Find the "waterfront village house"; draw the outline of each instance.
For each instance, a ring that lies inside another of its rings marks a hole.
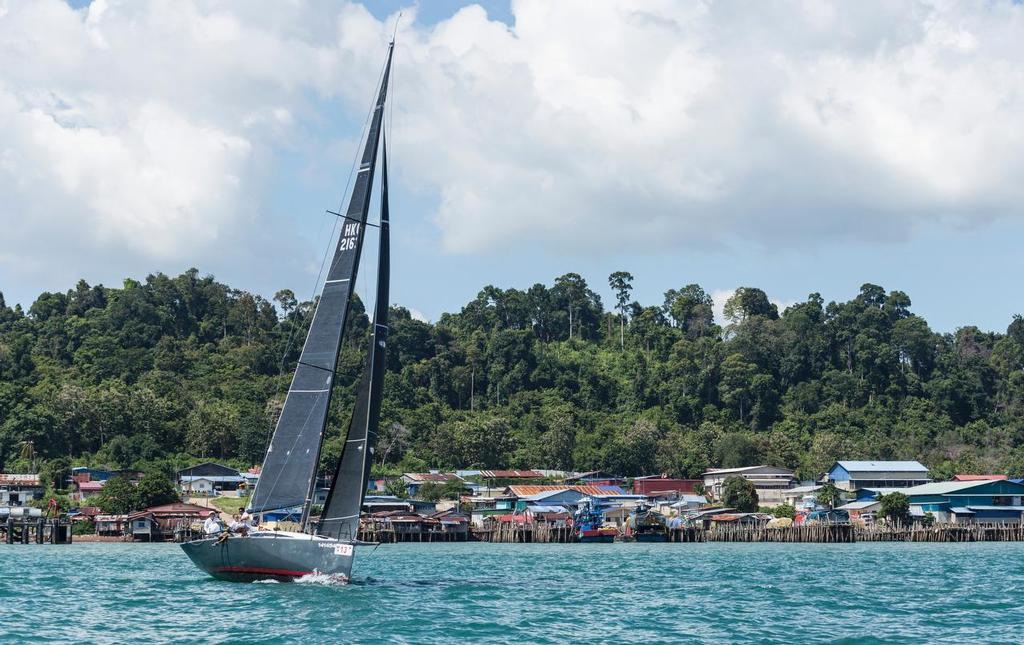
[[[220,491],[235,491],[245,481],[238,470],[219,464],[211,462],[206,462],[178,471],[177,478],[179,485],[184,492],[208,495]]]
[[[722,485],[729,476],[740,476],[754,484],[761,505],[768,506],[782,504],[784,492],[792,487],[797,481],[794,470],[774,466],[762,465],[748,467],[721,469],[711,469],[703,474],[704,485],[707,491],[711,492],[715,499],[721,499]]]
[[[860,500],[849,502],[841,506],[838,506],[836,510],[842,510],[847,512],[851,520],[863,520],[867,515],[876,513],[880,510],[881,502],[876,499],[874,500]]]
[[[392,495],[365,495],[362,507],[362,512],[371,514],[384,512],[399,511],[411,513],[430,513],[436,511],[436,504],[433,502],[409,499],[401,499]]]
[[[99,494],[106,483],[106,480],[92,481],[87,480],[85,481],[76,482],[76,491],[72,494],[72,499],[77,502],[83,502],[95,497]]]
[[[609,496],[620,496],[625,495],[625,491],[619,486],[600,486],[584,485],[576,486],[554,485],[514,485],[505,488],[505,495],[515,500],[515,510],[522,511],[528,504],[538,504],[558,506],[576,506],[583,497],[592,497],[604,499]]]
[[[816,496],[821,486],[812,484],[797,486],[787,490],[782,493],[783,503],[794,507],[798,512],[814,510],[818,506],[816,500]]]
[[[124,535],[129,525],[129,515],[109,515],[101,514],[93,517],[97,534],[103,536],[119,536]]]
[[[143,511],[131,514],[128,516],[129,528],[128,528],[133,540],[139,540],[151,542],[159,535],[159,525],[153,516]]]
[[[694,490],[695,485],[703,481],[699,479],[688,479],[670,478],[664,475],[659,476],[655,475],[638,477],[633,480],[633,492],[636,494],[651,496],[670,492],[692,494]]]
[[[34,500],[43,498],[45,491],[38,474],[10,474],[0,473],[0,507],[11,506],[25,506]]]
[[[1024,484],[1003,480],[981,480],[964,482],[951,481],[930,483],[899,490],[908,497],[913,517],[920,518],[930,511],[938,523],[969,523],[974,522],[1017,523],[1021,521],[1024,510]]]
[[[511,495],[496,497],[472,495],[474,496],[463,496],[460,500],[461,507],[469,511],[472,524],[476,526],[483,526],[485,518],[509,514],[514,508],[517,499]]]
[[[406,485],[407,494],[410,496],[416,496],[419,492],[420,487],[427,482],[443,485],[450,480],[458,478],[454,474],[435,472],[429,472],[427,473],[406,473],[402,476],[402,480]]]
[[[73,481],[77,482],[86,481],[105,481],[110,479],[117,474],[113,471],[88,467],[80,466],[71,468],[71,474]]]
[[[839,489],[849,491],[876,488],[907,488],[930,482],[928,475],[928,468],[916,461],[838,461],[829,470],[823,481],[832,483]]]
[[[439,528],[441,533],[456,535],[458,539],[465,540],[468,536],[470,520],[470,515],[453,509],[442,510],[430,515],[430,518],[439,522]]]
[[[708,504],[707,500],[703,495],[687,494],[681,494],[672,499],[666,499],[655,504],[655,510],[667,516],[676,515],[681,515],[698,510],[702,507]]]
[[[173,539],[175,532],[201,523],[210,509],[205,507],[189,503],[176,502],[159,506],[155,506],[128,516],[128,528],[134,540],[155,541]]]

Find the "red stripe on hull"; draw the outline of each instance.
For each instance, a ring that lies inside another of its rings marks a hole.
[[[308,572],[272,568],[237,566],[222,566],[210,569],[214,573],[233,573],[256,574],[298,577],[312,574]]]

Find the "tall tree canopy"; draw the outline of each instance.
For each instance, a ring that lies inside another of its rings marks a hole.
[[[865,283],[852,301],[827,303],[816,293],[780,312],[762,289],[742,287],[728,300],[724,330],[715,323],[710,295],[696,283],[669,290],[658,305],[629,302],[632,277],[624,270],[609,277],[616,294],[615,311],[608,311],[582,275],[570,273],[524,290],[485,286],[473,300],[432,324],[414,319],[405,308],[393,307],[377,467],[412,470],[461,466],[608,469],[627,475],[659,473],[694,477],[709,467],[770,463],[797,469],[802,477],[818,477],[835,459],[919,459],[940,473],[979,471],[1024,475],[1024,320],[1015,316],[1004,333],[984,332],[968,324],[949,335],[936,333],[912,310],[908,294]],[[64,293],[42,293],[26,312],[0,300],[0,466],[7,470],[46,469],[48,476],[79,464],[168,472],[205,456],[247,467],[260,461],[316,304],[282,288],[271,300],[227,286],[193,269],[175,277],[156,274],[115,287],[78,283]],[[325,472],[339,453],[364,356],[369,324],[358,298],[341,353],[323,457]],[[619,335],[607,330],[619,321]]]

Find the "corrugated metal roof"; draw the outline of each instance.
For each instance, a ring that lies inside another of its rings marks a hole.
[[[909,496],[912,495],[935,495],[950,494],[992,483],[992,480],[983,480],[979,481],[959,482],[956,481],[933,482],[912,487],[896,489],[892,492],[899,492]]]
[[[836,463],[849,472],[919,472],[928,473],[927,467],[915,460],[910,460],[906,461],[839,461]]]
[[[507,479],[523,478],[524,479],[539,479],[544,477],[544,474],[531,470],[483,470],[479,472],[484,478]]]
[[[994,480],[1008,480],[1008,475],[983,475],[961,474],[954,475],[954,481],[971,481]]]
[[[876,500],[869,500],[865,501],[856,501],[845,504],[836,508],[836,510],[862,510],[874,505],[880,505],[880,502]]]
[[[1007,511],[1024,512],[1024,506],[1007,506],[985,505],[970,505],[968,508],[973,511]]]
[[[968,514],[972,515],[976,513],[968,508],[964,507],[950,507],[950,511],[956,514]]]
[[[624,494],[624,490],[618,486],[571,485],[573,486],[559,485],[515,485],[507,487],[511,494],[519,498],[535,496],[542,493],[569,490],[577,491],[586,495],[597,496]]]
[[[820,485],[807,485],[805,486],[799,486],[789,489],[780,491],[785,495],[790,494],[806,494],[815,492],[821,489],[823,487]]]
[[[404,476],[414,481],[423,482],[446,482],[455,477],[454,475],[441,473],[405,473]]]
[[[0,473],[0,485],[34,486],[41,486],[39,474],[22,474]]]
[[[709,469],[702,475],[717,475],[731,473],[739,473],[748,472],[761,469],[771,469],[777,471],[783,471],[780,473],[767,473],[770,474],[777,474],[794,473],[794,471],[786,468],[767,465],[760,465],[756,466],[731,468],[719,468]]]

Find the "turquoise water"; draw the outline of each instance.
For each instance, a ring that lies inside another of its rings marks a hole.
[[[1020,642],[1024,637],[1024,544],[872,544],[853,545],[719,544],[511,545],[469,544],[386,545],[359,550],[353,584],[243,584],[214,581],[195,569],[176,545],[80,544],[65,546],[0,546],[0,643],[24,640],[102,642],[178,641],[229,642],[381,642],[440,643],[456,641],[522,642],[907,642]]]

